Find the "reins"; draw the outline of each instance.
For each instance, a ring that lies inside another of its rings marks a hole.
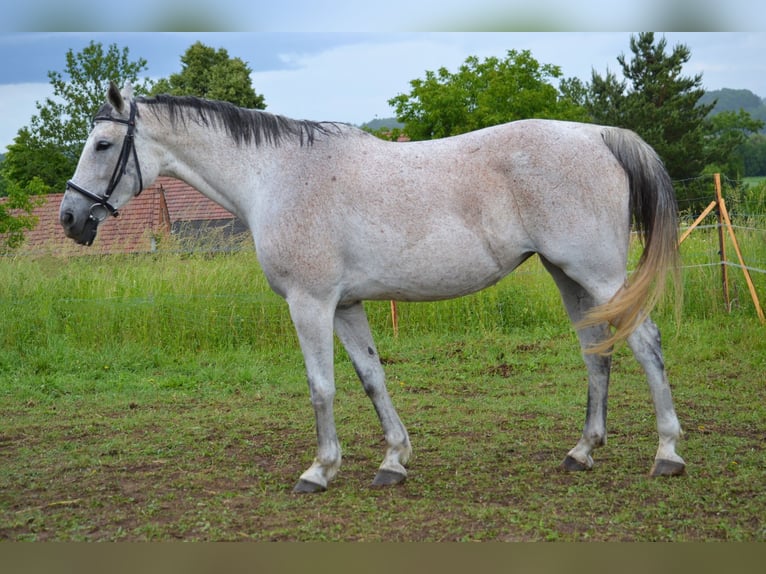
[[[115,217],[119,215],[118,210],[108,201],[127,169],[127,164],[132,154],[135,163],[138,180],[138,189],[134,195],[139,195],[143,189],[143,182],[134,141],[134,135],[136,124],[137,107],[135,102],[131,101],[129,118],[127,120],[108,116],[96,116],[93,121],[110,121],[125,124],[127,128],[119,158],[111,177],[105,193],[101,195],[91,192],[69,180],[66,186],[95,202],[90,209],[90,218],[97,221],[101,221],[107,216],[98,217],[94,215],[93,208],[97,206],[103,207],[109,214]]]

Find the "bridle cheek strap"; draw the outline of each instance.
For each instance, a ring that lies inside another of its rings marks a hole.
[[[131,102],[130,115],[128,120],[106,116],[96,116],[93,121],[111,121],[127,125],[127,132],[123,139],[123,143],[119,158],[111,177],[105,195],[99,195],[87,190],[76,184],[71,179],[67,183],[67,187],[79,193],[85,197],[95,202],[93,207],[99,205],[106,209],[110,215],[116,217],[120,214],[108,201],[122,178],[126,173],[131,154],[135,164],[138,181],[138,189],[134,195],[139,196],[143,188],[143,181],[134,141],[135,121],[137,110],[136,102]],[[91,217],[96,219],[91,212]]]

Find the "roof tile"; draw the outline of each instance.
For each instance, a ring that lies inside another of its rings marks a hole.
[[[34,207],[33,214],[38,220],[37,226],[25,233],[25,240],[16,252],[28,254],[63,254],[67,255],[148,252],[153,250],[156,237],[169,233],[172,224],[178,222],[235,219],[234,215],[207,198],[190,186],[176,179],[162,177],[122,208],[116,218],[110,217],[101,224],[96,239],[91,247],[77,245],[65,236],[60,224],[58,213],[63,194],[51,194],[44,197],[40,205]]]

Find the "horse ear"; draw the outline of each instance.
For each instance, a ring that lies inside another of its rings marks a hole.
[[[107,100],[118,113],[122,113],[125,104],[123,96],[117,86],[114,82],[110,82],[110,85],[107,94]]]

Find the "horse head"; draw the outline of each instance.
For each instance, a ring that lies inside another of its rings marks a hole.
[[[92,129],[86,141],[73,177],[67,183],[67,188],[60,206],[59,216],[66,235],[81,244],[91,245],[96,237],[98,225],[110,215],[117,216],[118,210],[143,189],[142,167],[148,164],[139,158],[149,159],[146,153],[140,155],[138,142],[139,132],[136,127],[138,116],[137,105],[133,97],[131,85],[126,85],[121,92],[113,82],[107,91],[107,101],[95,116]]]

